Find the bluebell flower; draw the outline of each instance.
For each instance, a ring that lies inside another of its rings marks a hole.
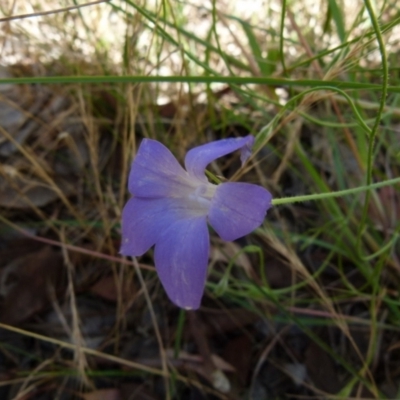
[[[200,305],[206,281],[210,242],[207,222],[211,225],[221,238],[227,241],[233,241],[249,233],[262,224],[267,210],[271,205],[271,194],[262,187],[250,183],[227,182],[216,185],[209,182],[205,174],[205,169],[208,164],[218,158],[240,149],[242,164],[249,158],[254,141],[254,137],[250,135],[245,137],[219,140],[194,148],[187,153],[185,160],[186,171],[165,146],[154,140],[146,139],[142,141],[132,165],[129,177],[128,188],[133,197],[125,205],[122,215],[122,241],[120,253],[126,256],[141,256],[155,244],[154,256],[156,269],[162,284],[172,302],[185,309],[197,309]]]

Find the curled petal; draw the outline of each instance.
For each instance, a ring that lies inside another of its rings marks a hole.
[[[178,306],[187,309],[195,309],[199,308],[204,289],[207,272],[209,249],[209,235],[205,216],[201,217],[193,218],[178,221],[171,225],[160,237],[155,246],[155,264],[159,277],[170,300]]]
[[[188,191],[192,190],[190,183],[190,179],[187,173],[181,166],[169,150],[165,146],[158,142],[150,139],[143,139],[140,146],[131,168],[128,185],[130,192],[136,196],[145,197],[171,197],[181,195],[186,195]]]
[[[199,216],[200,212],[197,208],[193,208],[193,204],[188,202],[183,199],[157,198],[143,198],[133,197],[128,201],[123,210],[122,217],[122,237],[120,253],[126,256],[139,256],[145,253],[150,247],[156,243],[159,236],[177,221],[194,217]],[[205,215],[205,210],[201,215]]]
[[[232,182],[228,182],[219,185],[211,202],[211,206],[209,212],[209,222],[222,239],[229,241],[235,240],[248,234],[261,225],[265,217],[266,212],[271,205],[272,196],[267,190],[262,187],[253,184]]]
[[[185,160],[185,166],[189,174],[203,181],[207,180],[204,172],[207,165],[216,159],[239,149],[242,151],[241,158],[242,164],[248,159],[251,154],[251,149],[254,143],[254,138],[251,134],[245,137],[224,139],[208,143],[194,148],[187,153]]]

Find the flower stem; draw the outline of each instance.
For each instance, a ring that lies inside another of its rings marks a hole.
[[[400,178],[395,178],[380,182],[369,185],[361,186],[354,188],[338,191],[313,194],[309,195],[305,195],[289,197],[277,199],[272,200],[272,205],[278,205],[294,203],[299,202],[319,200],[329,198],[340,197],[358,193],[366,191],[396,184],[400,182]]]

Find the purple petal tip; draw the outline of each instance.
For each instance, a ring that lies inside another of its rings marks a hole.
[[[255,140],[253,136],[252,135],[248,135],[246,138],[247,140],[244,146],[243,146],[241,150],[241,154],[240,159],[243,167],[244,164],[252,154],[252,148],[254,144]]]

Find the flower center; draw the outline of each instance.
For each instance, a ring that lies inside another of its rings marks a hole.
[[[189,195],[189,199],[195,202],[196,208],[199,208],[199,210],[208,212],[211,202],[211,200],[214,196],[217,185],[209,183],[206,184],[202,183],[196,187],[195,191]]]

